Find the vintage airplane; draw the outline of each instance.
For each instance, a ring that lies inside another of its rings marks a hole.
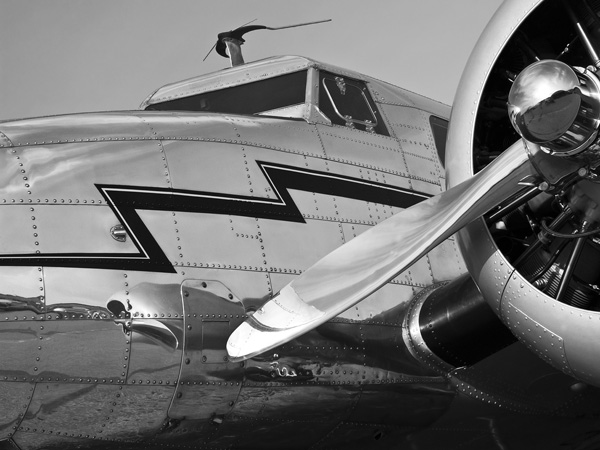
[[[236,56],[247,28],[221,34],[218,49],[232,56],[232,68],[162,87],[147,98],[138,111],[80,114],[0,122],[2,156],[0,269],[0,449],[336,448],[453,449],[597,449],[600,445],[600,233],[599,196],[600,56],[600,1],[507,0],[493,18],[473,52],[457,93],[446,140],[450,109],[444,105],[361,74],[302,57],[275,57],[246,64]]]

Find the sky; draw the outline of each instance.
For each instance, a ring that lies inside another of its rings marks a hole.
[[[232,0],[224,2],[195,0],[0,0],[0,120],[77,112],[136,109],[149,94],[166,84],[228,67],[228,61],[214,52],[203,62],[203,58],[216,40],[217,33],[235,28],[257,18],[254,23],[274,27],[332,18],[330,23],[278,31],[259,30],[245,35],[246,43],[242,48],[247,62],[277,55],[301,55],[363,73],[451,105],[465,62],[482,31],[502,0],[301,0]]]

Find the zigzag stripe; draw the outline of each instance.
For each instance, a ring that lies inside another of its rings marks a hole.
[[[273,199],[186,190],[179,190],[162,188],[96,184],[97,188],[120,221],[137,249],[138,253],[69,253],[0,255],[0,266],[45,266],[112,269],[175,273],[173,266],[138,214],[137,210],[149,210],[230,215],[305,223],[302,215],[289,193],[291,189],[343,197],[406,208],[431,196],[426,194],[388,185],[340,175],[257,161],[259,166],[277,198]]]

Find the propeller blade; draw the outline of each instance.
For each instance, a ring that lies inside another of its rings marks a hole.
[[[332,21],[332,19],[327,19],[323,20],[309,22],[296,24],[284,26],[276,27],[266,27],[266,29],[271,30],[278,30],[296,27],[306,26],[309,25],[323,23]]]
[[[217,41],[210,49],[202,61],[204,62],[215,48],[219,42],[218,40]],[[250,24],[256,21],[257,20],[256,18],[252,20],[248,22],[247,22],[239,27],[236,28],[241,28]],[[233,31],[232,29],[231,31]]]
[[[318,326],[342,312],[374,292],[407,268],[434,247],[463,227],[522,189],[518,182],[533,172],[523,142],[519,140],[503,153],[491,164],[472,178],[434,197],[428,199],[389,218],[330,253],[285,287],[237,328],[231,335],[227,344],[227,351],[233,361],[246,359],[282,344]]]
[[[206,55],[203,59],[202,61],[204,62],[215,48],[218,42],[219,41],[215,42]]]

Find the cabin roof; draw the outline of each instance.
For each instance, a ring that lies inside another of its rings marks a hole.
[[[445,118],[449,116],[449,107],[443,104],[385,82],[364,75],[360,73],[333,65],[324,63],[303,56],[275,56],[180,81],[168,84],[158,89],[144,100],[138,109],[144,110],[152,105],[184,98],[276,77],[312,68],[333,73],[369,83],[372,88],[375,101],[379,103],[388,103],[419,108]]]
[[[140,105],[140,109],[144,109],[148,106],[154,104],[239,85],[294,72],[322,65],[313,60],[297,56],[279,56],[265,59],[207,74],[165,85],[154,92]]]

